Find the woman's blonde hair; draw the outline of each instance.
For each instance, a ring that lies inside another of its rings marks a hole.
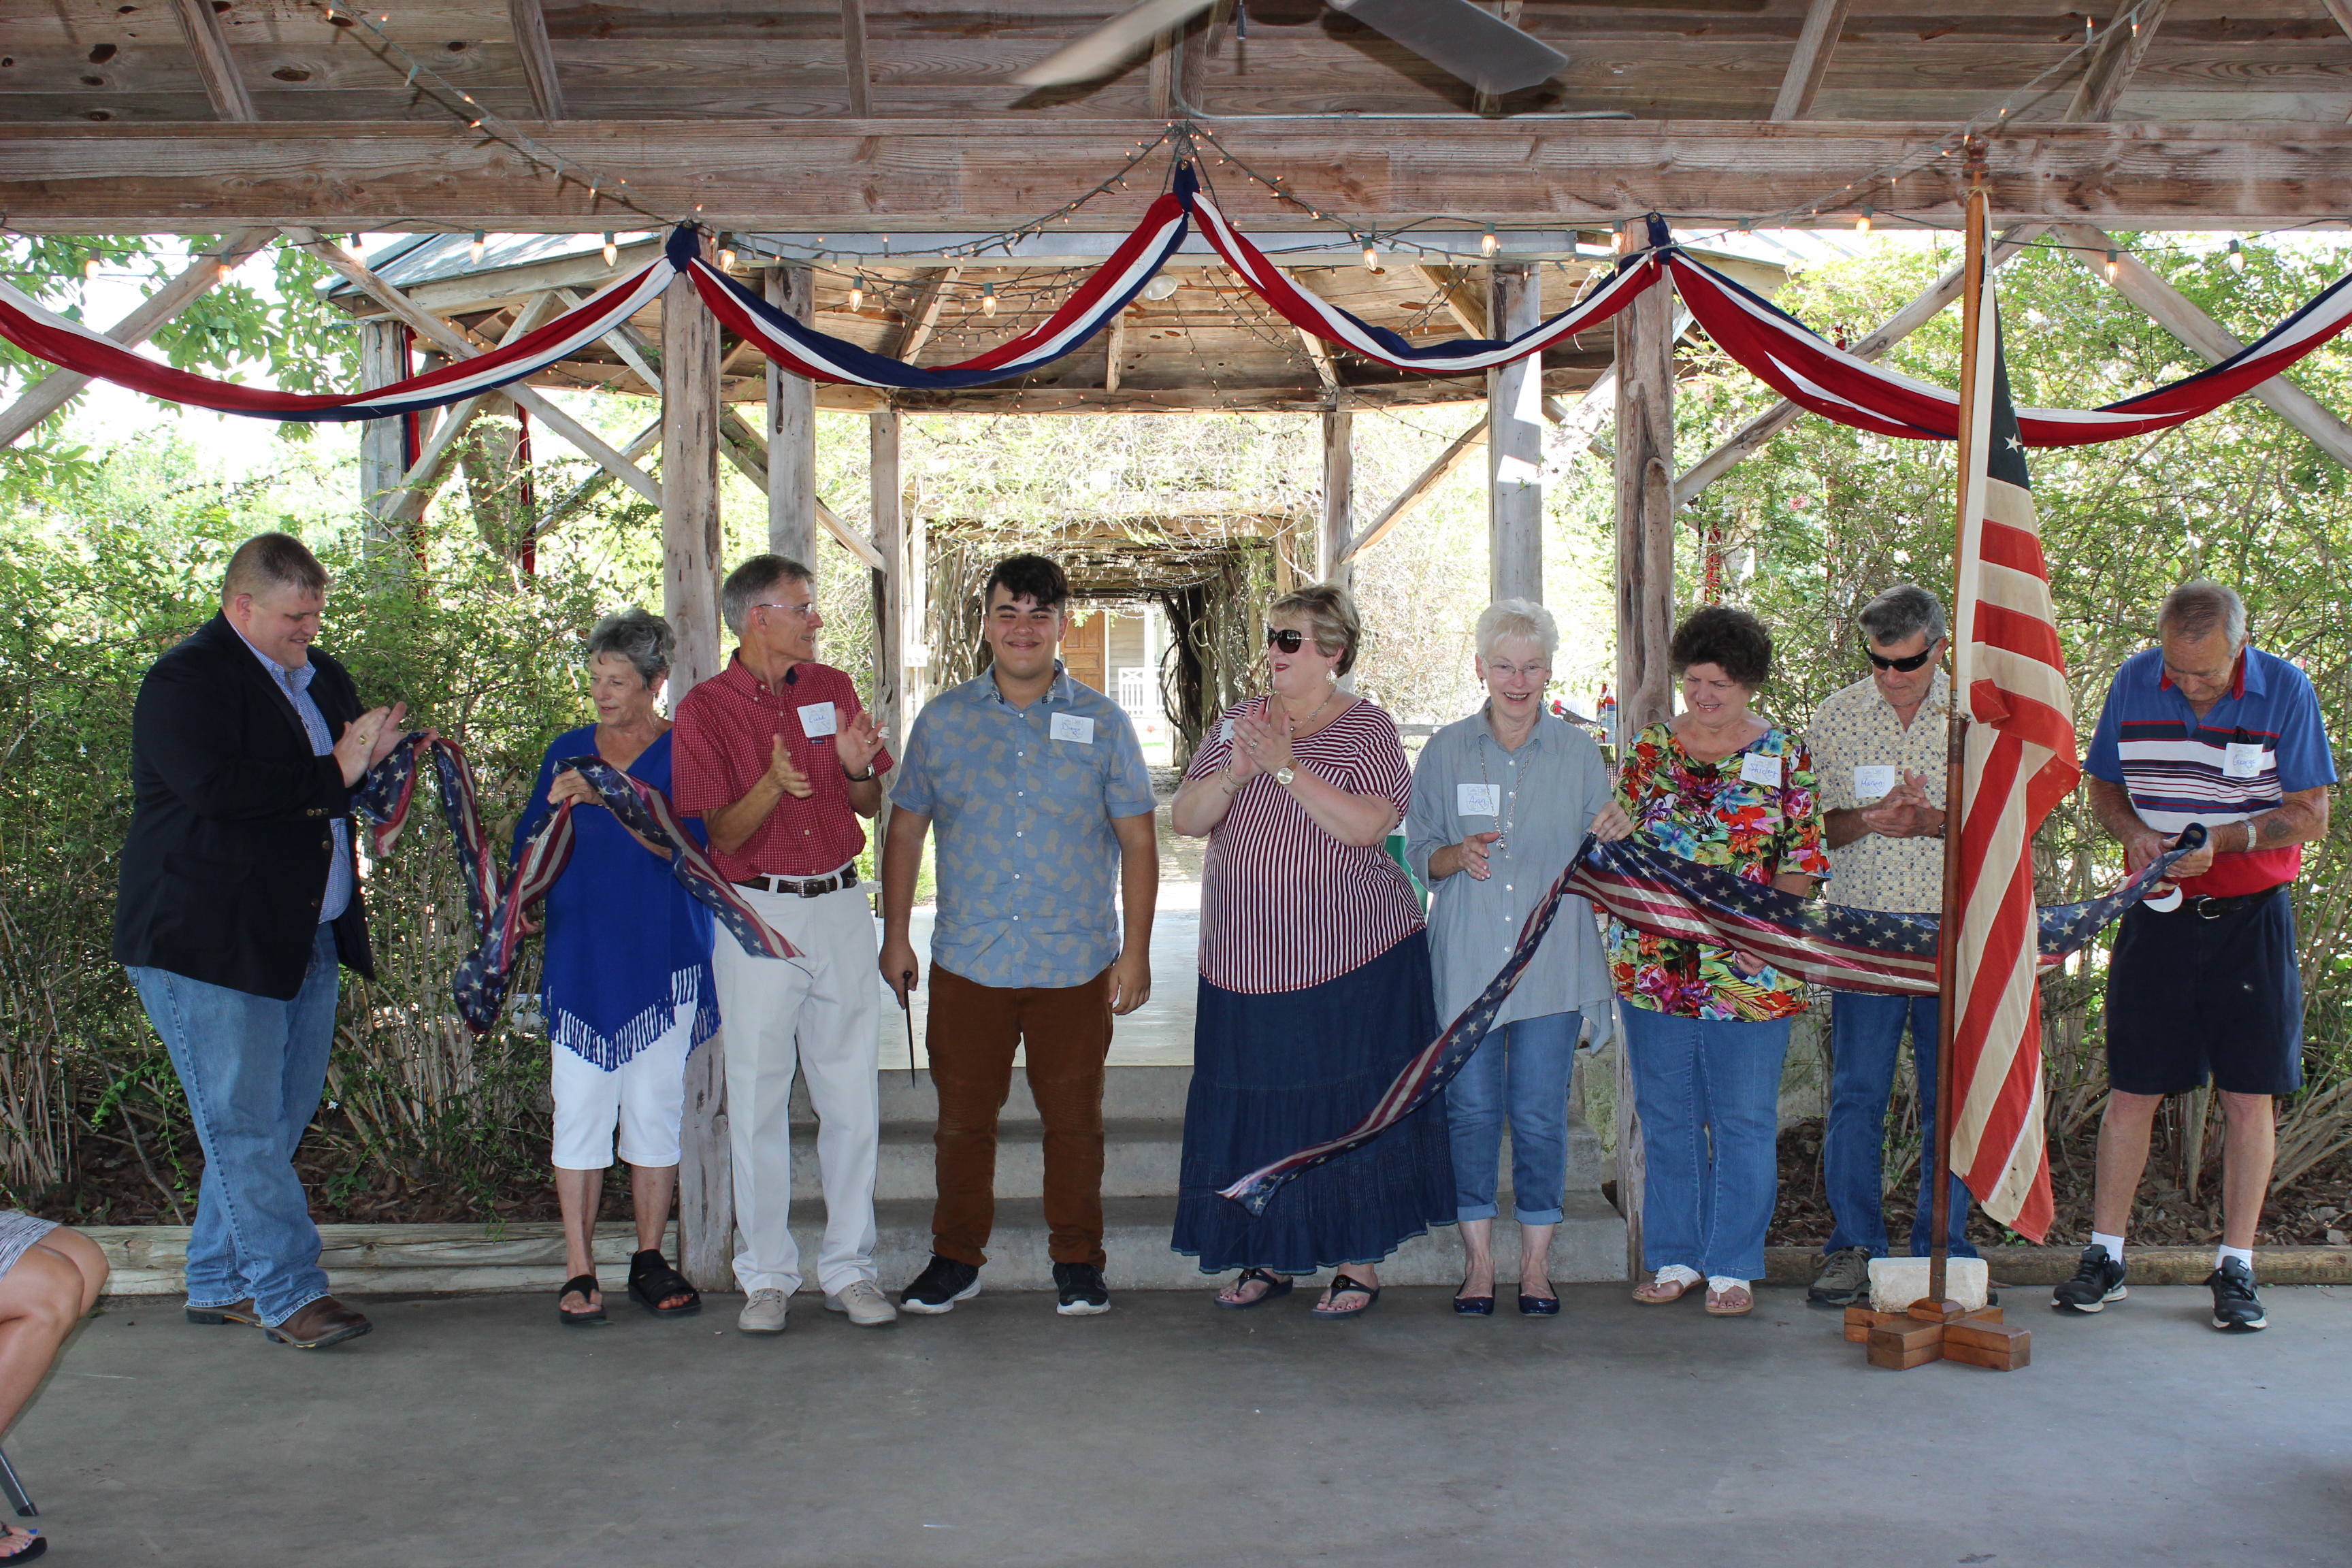
[[[1338,656],[1336,674],[1345,676],[1356,661],[1361,637],[1361,622],[1354,600],[1345,588],[1325,582],[1306,586],[1278,596],[1269,608],[1269,619],[1294,614],[1306,617],[1317,647],[1325,656]]]

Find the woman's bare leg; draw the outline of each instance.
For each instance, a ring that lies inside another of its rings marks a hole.
[[[594,1273],[593,1240],[605,1173],[604,1168],[579,1170],[553,1166],[565,1242],[567,1279]],[[559,1310],[585,1313],[602,1306],[601,1290],[583,1300],[572,1291],[560,1298]]]
[[[1521,1225],[1522,1253],[1518,1291],[1521,1295],[1549,1299],[1557,1294],[1549,1275],[1549,1254],[1556,1226]]]
[[[1465,1280],[1457,1291],[1457,1299],[1492,1297],[1494,1293],[1495,1269],[1492,1249],[1492,1223],[1490,1219],[1461,1220],[1458,1226],[1465,1259]]]

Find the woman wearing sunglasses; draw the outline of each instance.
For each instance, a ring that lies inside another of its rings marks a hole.
[[[1247,1172],[1344,1131],[1368,1113],[1404,1063],[1437,1033],[1426,932],[1410,884],[1383,846],[1411,802],[1411,770],[1390,715],[1337,687],[1356,658],[1361,634],[1356,605],[1342,588],[1320,584],[1277,598],[1268,612],[1269,693],[1235,706],[1200,745],[1171,809],[1176,832],[1207,837],[1193,1073],[1185,1124],[1174,1249],[1199,1258],[1203,1272],[1242,1271],[1215,1299],[1220,1306],[1245,1310],[1291,1292],[1293,1275],[1339,1269],[1312,1311],[1325,1321],[1361,1317],[1381,1294],[1376,1266],[1403,1240],[1454,1219],[1452,1165],[1443,1108],[1423,1109],[1372,1142],[1297,1176],[1256,1216],[1218,1193]]]

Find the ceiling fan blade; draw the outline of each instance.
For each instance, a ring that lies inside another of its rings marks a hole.
[[[1178,26],[1213,4],[1213,0],[1143,0],[1011,79],[1017,85],[1033,88],[1065,85],[1100,77],[1160,32]]]
[[[1569,57],[1467,0],[1327,0],[1334,9],[1373,28],[1485,92],[1498,95],[1539,84],[1568,66]]]

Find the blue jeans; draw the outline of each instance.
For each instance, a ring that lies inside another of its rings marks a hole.
[[[1644,1267],[1651,1270],[1679,1265],[1709,1276],[1756,1280],[1765,1274],[1764,1241],[1777,1197],[1778,1100],[1790,1023],[1706,1020],[1664,1015],[1628,1004],[1622,1008],[1646,1168],[1643,1216]]]
[[[260,1320],[274,1327],[330,1290],[319,1261],[320,1240],[291,1159],[321,1097],[333,1035],[340,973],[332,929],[320,925],[302,988],[291,1001],[276,1000],[199,981],[154,967],[130,967],[129,973],[182,1081],[205,1158],[197,1217],[188,1244],[185,1279],[191,1307],[219,1307],[252,1297]]]
[[[1567,1146],[1567,1097],[1581,1014],[1574,1011],[1514,1022],[1493,1029],[1448,1085],[1445,1092],[1458,1221],[1486,1220],[1496,1216],[1500,1142],[1507,1112],[1511,1134],[1515,1220],[1523,1225],[1556,1225],[1561,1222]]]
[[[1875,1258],[1888,1255],[1889,1245],[1882,1206],[1885,1120],[1905,1023],[1909,1022],[1924,1129],[1917,1205],[1907,1250],[1916,1257],[1927,1254],[1930,1238],[1932,1173],[1937,1162],[1933,1142],[1939,1004],[1934,996],[1911,997],[1840,991],[1832,1004],[1832,1094],[1823,1149],[1827,1193],[1835,1223],[1826,1251],[1860,1247]],[[1948,1250],[1951,1256],[1976,1257],[1964,1234],[1971,1199],[1964,1182],[1952,1177]]]

